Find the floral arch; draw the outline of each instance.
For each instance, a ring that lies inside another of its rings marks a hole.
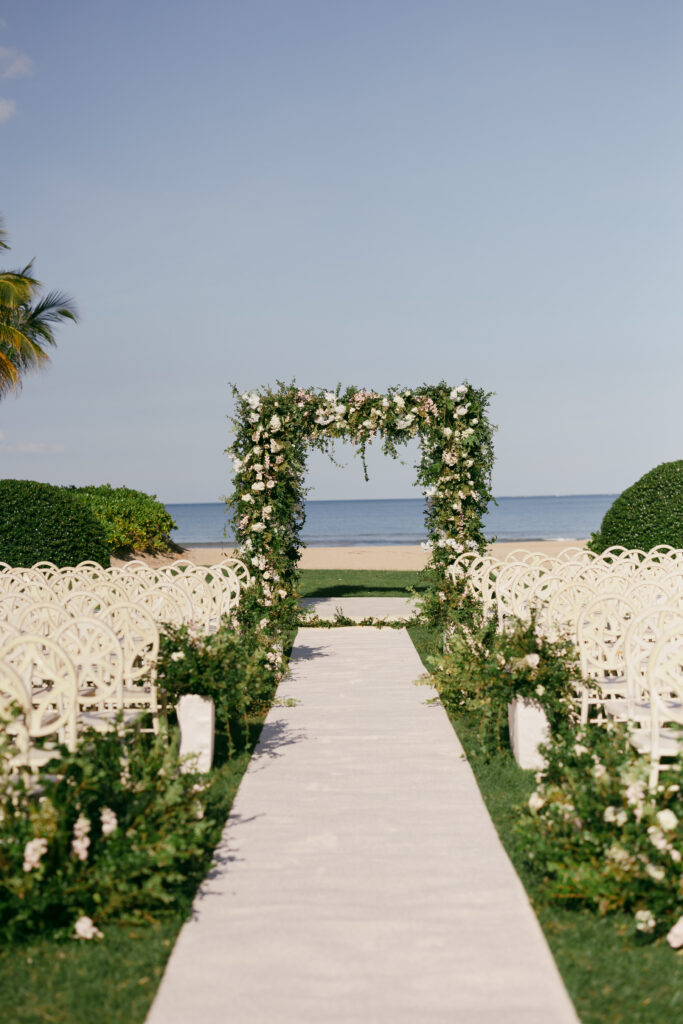
[[[367,442],[380,437],[383,452],[396,458],[398,446],[417,436],[421,443],[421,459],[417,466],[417,479],[427,499],[426,523],[431,559],[425,572],[433,595],[444,595],[449,586],[448,567],[462,550],[484,550],[482,518],[491,499],[490,484],[493,461],[492,427],[487,418],[488,394],[465,383],[452,387],[443,382],[414,389],[391,388],[386,394],[354,387],[332,391],[286,385],[243,393],[233,386],[236,410],[232,420],[236,437],[227,451],[234,464],[234,491],[228,503],[240,553],[254,571],[259,603],[278,610],[296,603],[297,564],[303,543],[300,534],[304,521],[305,473],[309,449],[328,450],[333,439],[346,439],[357,445],[364,459]]]

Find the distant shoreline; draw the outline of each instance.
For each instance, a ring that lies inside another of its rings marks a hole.
[[[308,547],[303,550],[299,565],[303,569],[349,569],[418,571],[425,567],[429,555],[418,545],[377,545],[373,546],[348,546]],[[568,547],[585,547],[586,539],[572,541],[558,540],[496,542],[489,549],[494,556],[503,559],[514,550],[541,552],[549,557],[555,557]],[[236,548],[226,545],[222,547],[210,547],[184,548],[180,554],[156,556],[135,555],[152,565],[164,565],[182,557],[200,565],[211,565],[233,556]],[[112,559],[113,565],[126,565],[125,561]]]

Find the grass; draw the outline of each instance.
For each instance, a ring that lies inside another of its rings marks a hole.
[[[524,804],[535,787],[534,774],[519,768],[508,749],[488,759],[482,756],[476,723],[464,715],[450,717],[477,779],[480,790],[501,840],[526,888],[571,997],[583,1024],[669,1024],[683,1018],[683,953],[674,953],[664,939],[647,945],[635,936],[631,916],[619,914],[601,917],[592,912],[548,904],[543,898],[542,889],[525,867],[522,850],[514,830],[518,806]],[[410,629],[410,635],[426,667],[429,656],[436,653],[436,636],[427,626],[417,626]]]
[[[17,1024],[143,1024],[177,935],[185,919],[185,914],[179,911],[146,924],[103,924],[105,938],[101,941],[58,940],[47,936],[0,948],[0,1003],[4,1019]],[[221,809],[226,818],[249,760],[249,752],[244,751],[227,760],[227,737],[219,734],[216,738],[216,767],[214,774],[222,791]],[[262,723],[254,721],[250,741],[255,744]]]
[[[331,598],[338,597],[387,597],[391,596],[404,597],[408,596],[412,587],[419,591],[424,589],[419,572],[403,571],[331,570],[300,570],[299,590],[301,597]]]

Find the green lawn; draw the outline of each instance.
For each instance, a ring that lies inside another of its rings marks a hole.
[[[300,570],[300,596],[321,598],[330,597],[348,597],[353,596],[368,597],[409,596],[410,588],[424,589],[419,572],[401,571],[331,570]]]
[[[683,1019],[683,953],[674,953],[664,940],[647,945],[635,938],[632,919],[624,915],[598,916],[591,912],[547,905],[538,885],[525,869],[518,840],[513,831],[517,806],[526,802],[535,785],[533,773],[519,769],[508,749],[487,760],[481,756],[476,723],[463,716],[452,716],[452,721],[465,750],[496,829],[526,888],[583,1024],[672,1024]],[[435,637],[427,627],[417,626],[410,629],[411,637],[423,660],[435,652]]]
[[[35,939],[26,943],[0,946],[0,992],[1,1020],[21,1024],[143,1024],[177,935],[185,919],[184,908],[179,908],[176,913],[145,924],[106,924],[101,927],[106,937],[101,941],[56,940],[48,937]],[[227,738],[218,734],[216,745],[217,774],[222,793],[221,811],[226,818],[249,759],[249,753],[243,752],[227,761]],[[256,741],[261,723],[254,723],[252,741]]]

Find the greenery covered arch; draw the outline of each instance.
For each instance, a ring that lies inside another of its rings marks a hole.
[[[338,437],[356,444],[364,456],[367,443],[379,437],[384,452],[396,458],[398,446],[417,436],[422,446],[416,477],[426,497],[426,523],[431,559],[426,572],[432,592],[438,596],[448,589],[447,568],[463,550],[483,550],[485,542],[481,520],[491,499],[492,441],[493,428],[486,417],[489,395],[467,383],[452,387],[444,382],[412,389],[391,388],[386,394],[354,387],[332,391],[281,384],[276,388],[242,393],[233,386],[236,408],[232,419],[236,437],[228,450],[234,468],[234,491],[228,502],[240,554],[254,572],[259,602],[267,608],[290,606],[296,602],[297,565],[303,544],[300,534],[304,521],[305,473],[309,449],[327,450]]]

